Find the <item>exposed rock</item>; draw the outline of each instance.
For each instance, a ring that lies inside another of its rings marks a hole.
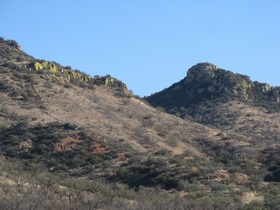
[[[123,91],[127,90],[127,88],[126,84],[125,84],[119,80],[116,79],[110,76],[107,76],[103,78],[105,79],[104,83],[105,87],[109,88],[111,87],[115,88],[119,88],[123,90]]]
[[[18,51],[22,52],[23,51],[21,46],[20,45],[16,45],[15,47]]]
[[[269,85],[267,84],[263,84],[261,87],[261,91],[265,93],[270,91],[271,89]]]
[[[189,69],[185,78],[162,91],[152,95],[152,96],[146,98],[149,103],[156,107],[160,106],[173,113],[180,113],[181,107],[188,108],[206,101],[218,101],[222,103],[232,100],[247,102],[251,105],[265,107],[269,107],[270,111],[275,110],[280,110],[280,87],[272,87],[265,83],[253,82],[248,76],[235,73],[218,67],[210,63],[198,63]],[[187,111],[182,111],[184,116]],[[176,88],[180,86],[180,89]]]
[[[185,81],[186,83],[203,82],[211,82],[215,76],[215,70],[219,69],[218,67],[210,63],[198,63],[189,69],[187,73],[187,78],[186,76]]]
[[[15,45],[14,48],[20,52],[22,52],[23,51],[21,46],[19,45]]]
[[[56,64],[53,64],[55,63],[44,61],[46,62],[36,62],[29,64],[29,68],[30,68],[37,71],[45,69],[49,69],[51,72],[56,73],[58,68],[57,68]]]
[[[192,89],[190,92],[202,94],[206,88],[209,95],[213,94],[223,94],[226,96],[233,96],[238,97],[242,100],[248,100],[248,95],[247,91],[252,88],[251,82],[252,83],[248,77],[230,72],[222,69],[210,63],[199,63],[191,67],[188,71],[187,76],[184,80],[185,84],[190,86],[188,87]],[[261,90],[265,91],[269,91],[269,86],[260,87]]]
[[[17,51],[22,52],[22,48],[16,41],[12,40],[7,40],[7,42],[6,40],[7,44],[15,48]]]

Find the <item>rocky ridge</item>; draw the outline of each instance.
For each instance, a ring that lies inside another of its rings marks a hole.
[[[280,110],[280,87],[274,87],[264,83],[255,82],[251,81],[249,77],[244,75],[234,73],[220,68],[210,63],[198,63],[189,69],[185,78],[179,82],[174,84],[168,88],[164,90],[147,97],[145,99],[154,106],[161,106],[167,110],[173,109],[175,107],[188,107],[194,104],[200,103],[206,100],[218,99],[225,102],[232,100],[236,100],[249,103],[255,106],[265,106],[275,110]]]
[[[200,63],[191,68],[184,79],[162,92],[163,94],[154,98],[152,104],[156,102],[170,112],[183,118],[168,114],[159,109],[155,109],[138,97],[127,91],[125,84],[109,75],[103,77],[97,76],[93,78],[79,71],[53,62],[35,59],[5,42],[0,40],[0,160],[0,209],[142,209],[242,209],[278,209],[280,174],[279,154],[280,148],[280,116],[277,112],[277,103],[272,93],[277,97],[277,88],[250,81],[248,77],[230,72],[208,63]],[[267,113],[267,109],[275,104],[274,114]],[[11,184],[7,186],[7,179]]]
[[[199,63],[189,69],[187,76],[184,80],[185,84],[197,87],[197,91],[196,92],[200,94],[206,91],[210,94],[223,94],[226,96],[234,96],[238,97],[242,100],[246,101],[252,99],[252,92],[255,91],[262,93],[267,93],[272,95],[272,100],[280,104],[280,99],[279,95],[280,91],[280,87],[272,87],[265,83],[252,82],[248,76],[237,74],[221,69],[217,66],[210,63]],[[191,89],[192,94],[196,89]],[[207,86],[204,88],[202,87]]]

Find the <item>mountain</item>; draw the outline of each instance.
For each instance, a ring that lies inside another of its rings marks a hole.
[[[261,150],[269,150],[276,151],[279,146],[280,136],[279,120],[280,114],[280,87],[272,87],[266,83],[252,82],[248,76],[234,73],[220,68],[210,63],[198,63],[188,70],[187,75],[184,79],[157,93],[145,98],[149,103],[155,107],[160,107],[169,113],[173,114],[182,118],[200,123],[212,128],[220,129],[225,132],[240,134],[246,137],[253,146],[255,152]],[[251,157],[256,160],[259,154]],[[275,177],[271,178],[266,179],[279,180]],[[274,174],[278,174],[278,168]]]
[[[185,108],[196,106],[206,101],[217,103],[223,102],[236,101],[244,102],[249,105],[259,107],[265,107],[271,112],[280,111],[280,87],[270,87],[268,84],[256,82],[252,82],[248,76],[234,73],[220,68],[210,63],[198,63],[189,69],[185,78],[179,82],[174,84],[168,88],[152,95],[145,99],[154,106],[160,106],[164,108],[168,111],[174,112],[182,107]]]
[[[241,87],[232,92],[218,88],[225,84],[212,84],[216,79],[216,70],[222,79],[224,71],[209,64],[198,64],[206,70],[201,73],[197,70],[192,70],[185,79],[162,92],[167,95],[156,98],[157,94],[147,98],[151,105],[164,107],[169,113],[164,112],[162,108],[154,108],[144,100],[132,94],[123,82],[109,75],[92,77],[69,66],[63,66],[53,61],[40,60],[26,54],[16,41],[1,38],[0,43],[0,155],[0,209],[229,209],[279,208],[279,173],[280,169],[279,156],[279,124],[277,94],[278,88],[265,89],[259,96],[246,90],[247,98],[238,99],[238,94],[242,94]],[[209,122],[212,115],[231,122],[226,126],[218,122],[212,124],[199,120],[199,116],[203,116],[203,112],[198,112],[199,109],[208,109]],[[247,77],[227,72],[233,77],[227,80],[243,79],[251,84]],[[238,119],[232,120],[230,114],[243,110]],[[265,87],[261,84],[253,83],[252,89]],[[273,99],[269,105],[263,104],[266,99]],[[227,100],[220,100],[221,96],[228,94]],[[235,127],[238,122],[242,122],[239,130]],[[259,104],[253,104],[254,100],[259,100]],[[213,113],[214,108],[221,111]],[[183,92],[187,93],[187,97],[183,96]],[[253,131],[248,131],[246,125]]]
[[[272,87],[264,83],[252,82],[248,76],[234,73],[220,68],[210,63],[198,63],[188,70],[187,75],[184,79],[157,93],[145,98],[149,103],[155,107],[161,107],[168,112],[184,119],[189,119],[202,124],[225,131],[240,133],[252,138],[260,140],[269,138],[279,141],[279,131],[278,127],[279,123],[280,101],[280,87]]]

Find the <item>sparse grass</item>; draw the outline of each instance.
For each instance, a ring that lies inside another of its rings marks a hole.
[[[178,145],[178,140],[174,139],[168,139],[166,142],[168,146],[175,147]]]
[[[52,209],[81,209],[86,208],[129,209],[212,209],[241,208],[240,198],[244,193],[254,191],[264,196],[263,202],[252,202],[244,207],[278,209],[279,183],[267,181],[277,181],[279,177],[278,149],[279,145],[279,113],[268,114],[264,108],[256,108],[239,101],[222,102],[214,100],[212,105],[209,101],[199,104],[194,113],[193,108],[179,107],[173,112],[186,119],[184,120],[165,113],[160,108],[154,109],[139,97],[123,92],[123,85],[120,80],[105,87],[107,77],[97,77],[87,82],[72,78],[71,83],[64,83],[56,80],[54,75],[47,69],[36,72],[26,68],[21,63],[16,61],[18,54],[7,52],[1,59],[6,62],[1,66],[0,79],[0,114],[1,122],[0,129],[1,165],[6,162],[12,165],[0,170],[0,208],[29,209],[33,208]],[[194,121],[208,125],[195,124]],[[230,179],[223,178],[228,174]],[[222,169],[225,173],[217,173]],[[3,176],[6,182],[1,182]],[[11,181],[12,185],[5,185]]]
[[[65,83],[63,86],[66,88],[72,88],[74,86],[70,83]]]

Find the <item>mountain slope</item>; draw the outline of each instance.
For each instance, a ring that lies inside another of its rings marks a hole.
[[[278,178],[277,152],[278,147],[276,143],[270,149],[262,143],[257,143],[255,136],[245,132],[236,132],[233,128],[218,126],[207,126],[194,122],[194,116],[183,119],[154,108],[128,91],[125,84],[109,75],[102,77],[91,77],[77,70],[62,66],[57,63],[36,59],[24,53],[16,42],[0,40],[1,57],[0,62],[0,140],[0,153],[3,159],[1,167],[2,171],[0,182],[1,191],[0,198],[4,207],[20,205],[21,209],[28,208],[23,205],[33,205],[48,209],[60,208],[72,209],[156,209],[211,209],[240,208],[247,205],[271,208],[276,205],[273,201],[280,195],[271,193],[276,185],[269,182]],[[40,195],[46,194],[51,195],[44,203]],[[225,107],[220,114],[224,116],[228,106],[224,103]],[[234,104],[233,112],[240,108]],[[11,202],[13,197],[17,198],[15,203]],[[234,100],[227,103],[239,103]],[[260,118],[268,114],[263,112]],[[240,102],[241,107],[247,105]],[[255,122],[257,117],[253,115]]]
[[[280,103],[280,87],[270,87],[268,84],[251,81],[248,76],[233,73],[222,69],[210,63],[199,63],[189,69],[187,75],[184,79],[164,90],[145,98],[150,104],[156,107],[162,107],[168,112],[187,120],[191,120],[215,128],[220,129],[225,132],[240,134],[247,137],[247,141],[251,144],[250,148],[254,150],[249,151],[243,150],[254,160],[258,159],[263,163],[273,166],[270,170],[274,175],[266,177],[266,180],[278,180],[278,172],[279,162],[275,159],[268,161],[262,160],[267,152],[275,154],[279,150],[280,137],[280,115],[279,111]]]
[[[160,92],[154,94],[145,98],[149,103],[156,107],[158,106],[163,108],[168,112],[186,119],[190,119],[209,126],[219,128],[225,131],[236,132],[251,137],[259,139],[272,139],[279,140],[279,126],[280,87],[270,87],[268,84],[251,81],[248,76],[237,74],[221,69],[214,65],[209,63],[199,63],[188,70],[187,76],[179,82]]]
[[[164,90],[154,94],[146,98],[153,106],[161,106],[170,111],[171,109],[183,107],[187,108],[208,100],[211,101],[215,100],[218,102],[226,102],[235,100],[246,103],[253,106],[271,109],[271,111],[279,111],[280,105],[280,87],[270,87],[268,84],[251,81],[248,76],[237,74],[227,71],[209,63],[198,63],[189,69],[187,75],[184,79]]]

